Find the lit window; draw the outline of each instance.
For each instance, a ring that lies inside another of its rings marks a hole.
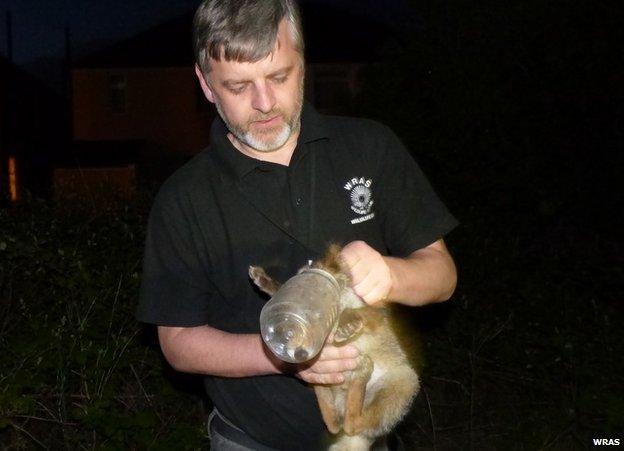
[[[15,157],[9,157],[8,164],[9,189],[10,197],[11,202],[17,202],[19,199],[18,181],[17,172],[17,162]]]

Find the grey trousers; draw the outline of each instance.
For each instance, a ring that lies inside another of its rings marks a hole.
[[[208,432],[210,440],[210,451],[279,451],[273,448],[270,448],[256,442],[243,431],[233,424],[219,412],[214,408],[207,420]],[[388,442],[385,436],[375,442],[371,448],[371,451],[389,451]],[[238,441],[234,439],[232,434],[227,434],[231,437],[227,437],[219,431],[226,427],[238,437]],[[397,451],[405,450],[403,444],[397,435],[393,439],[398,440],[395,446]]]
[[[207,424],[210,441],[210,451],[279,451],[272,448],[267,447],[257,442],[250,437],[226,418],[215,408],[211,413],[208,418]],[[226,429],[228,433],[226,438],[225,433]]]

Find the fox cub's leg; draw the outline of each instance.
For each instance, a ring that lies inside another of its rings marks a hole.
[[[266,274],[265,270],[261,267],[251,266],[249,268],[249,276],[258,287],[261,290],[271,296],[273,296],[278,289],[280,288],[281,284],[276,281]]]
[[[374,365],[370,357],[363,355],[358,358],[358,367],[351,372],[346,399],[346,404],[344,422],[344,430],[347,435],[358,435],[361,431],[361,420],[364,400],[366,392],[366,386],[372,374]]]
[[[412,401],[419,388],[418,378],[410,371],[405,371],[405,377],[397,379],[394,383],[385,386],[376,393],[373,399],[361,413],[353,425],[355,433],[361,433],[364,431],[374,431],[377,433],[386,431],[396,424],[407,412]]]
[[[333,342],[339,345],[357,336],[363,329],[365,321],[358,309],[349,308],[343,311],[340,316],[338,325],[334,335]]]
[[[320,385],[315,385],[314,389],[322,416],[323,419],[330,433],[336,434],[340,431],[341,427],[340,425],[341,419],[338,412],[336,411],[334,395],[331,387]]]

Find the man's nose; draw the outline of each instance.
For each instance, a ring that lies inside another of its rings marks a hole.
[[[257,110],[266,113],[270,112],[273,108],[275,104],[275,96],[273,90],[267,83],[263,83],[263,84],[255,86],[254,91],[254,95],[252,101],[252,107]]]

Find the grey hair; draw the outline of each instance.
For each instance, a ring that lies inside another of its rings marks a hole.
[[[288,23],[296,49],[303,56],[304,44],[299,10],[294,0],[204,0],[197,9],[193,24],[193,44],[196,61],[204,75],[210,71],[209,58],[219,61],[223,57],[226,61],[255,62],[267,57],[274,50],[280,22],[285,18]]]

